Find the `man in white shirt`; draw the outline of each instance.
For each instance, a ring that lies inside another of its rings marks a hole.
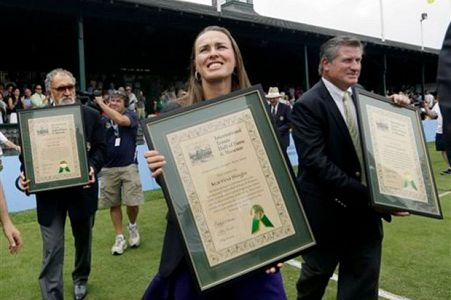
[[[433,107],[434,103],[434,96],[428,91],[426,91],[426,93],[424,97],[424,102],[427,103],[428,107],[431,108]]]
[[[32,108],[38,108],[47,106],[48,102],[48,100],[44,94],[42,92],[42,86],[39,84],[38,83],[35,87],[35,92],[31,97]]]
[[[443,120],[438,100],[438,97],[437,101],[430,110],[426,102],[424,105],[425,112],[429,118],[437,120],[437,125],[435,141],[436,151],[440,151],[448,169],[439,173],[442,175],[451,175],[451,168],[447,154],[446,149],[446,142],[443,135]]]
[[[129,85],[127,85],[126,88],[126,92],[129,99],[129,102],[128,109],[132,111],[136,112],[136,105],[138,101],[137,97],[136,96],[132,91],[132,87]]]

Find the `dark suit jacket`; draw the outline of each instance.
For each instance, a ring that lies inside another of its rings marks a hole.
[[[451,22],[446,33],[442,48],[439,56],[437,81],[438,85],[438,93],[439,97],[440,108],[443,118],[443,132],[447,145],[448,154],[448,158],[451,159]]]
[[[175,216],[174,217],[170,210],[167,215],[167,222],[165,234],[161,256],[159,270],[159,274],[164,277],[170,276],[183,260],[186,247],[182,239],[181,233],[179,231],[177,223]],[[162,111],[163,113],[180,108],[179,103],[175,101],[168,104]],[[160,184],[159,178],[156,178],[157,183]]]
[[[37,209],[37,215],[39,224],[46,226],[50,225],[51,220],[57,211],[67,210],[72,220],[80,220],[86,218],[95,213],[98,201],[98,186],[97,181],[90,188],[74,187],[41,192],[36,193]],[[85,136],[87,149],[88,162],[94,169],[97,175],[104,163],[106,155],[105,131],[102,125],[99,112],[89,107],[82,106],[82,114],[84,121]],[[51,149],[49,149],[49,155],[51,155]]]
[[[331,246],[353,240],[382,239],[382,230],[380,216],[370,208],[368,190],[360,181],[361,167],[345,122],[337,106],[321,79],[315,86],[304,94],[294,105],[291,116],[293,135],[299,157],[299,173],[297,179],[301,198],[318,245]]]
[[[291,125],[290,124],[290,116],[291,110],[290,106],[279,102],[277,111],[274,117],[274,123],[279,135],[280,143],[285,150],[289,145],[289,137]],[[271,107],[270,103],[267,108],[269,115],[272,116],[271,111]]]

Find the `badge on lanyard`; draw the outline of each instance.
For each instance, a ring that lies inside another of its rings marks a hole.
[[[119,129],[118,124],[117,124],[111,120],[110,121],[111,127],[113,128],[114,134],[116,138],[115,137],[115,141],[114,146],[119,148],[121,140],[119,133]]]

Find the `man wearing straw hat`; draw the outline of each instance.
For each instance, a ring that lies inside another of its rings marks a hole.
[[[275,126],[279,135],[279,142],[283,151],[286,152],[290,142],[289,136],[290,132],[290,123],[289,116],[291,112],[290,106],[280,102],[281,95],[279,91],[278,87],[270,87],[267,95],[266,96],[269,104],[268,107],[268,111],[270,115],[273,118]]]

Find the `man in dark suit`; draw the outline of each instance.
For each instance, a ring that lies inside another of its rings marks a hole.
[[[362,160],[362,151],[358,129],[352,87],[357,84],[360,73],[363,47],[359,40],[349,37],[338,37],[328,40],[321,48],[319,70],[322,79],[295,103],[291,116],[293,134],[300,161],[298,179],[300,195],[318,245],[306,251],[303,256],[304,261],[300,277],[297,283],[298,299],[321,299],[329,280],[338,264],[340,265],[339,272],[337,299],[377,299],[381,254],[382,231],[381,216],[369,206],[369,194],[364,180]],[[409,102],[407,98],[397,95],[393,101],[405,104]]]
[[[37,215],[40,226],[43,244],[43,256],[41,269],[39,277],[42,299],[64,299],[63,278],[64,240],[64,230],[67,213],[70,218],[75,247],[75,264],[72,276],[74,287],[74,299],[83,299],[87,292],[86,287],[91,268],[91,257],[92,229],[94,222],[94,216],[97,209],[98,191],[96,176],[102,167],[106,156],[105,131],[102,125],[99,112],[83,105],[82,110],[87,151],[90,174],[90,179],[88,185],[40,192],[36,192],[37,210]],[[50,91],[50,98],[55,105],[75,104],[75,79],[70,72],[62,69],[56,69],[47,74],[45,82],[47,91]],[[28,182],[22,172],[20,181],[25,192],[28,188]]]
[[[279,135],[279,142],[282,148],[282,150],[286,152],[290,142],[289,136],[290,132],[290,125],[289,116],[291,112],[290,106],[280,102],[281,96],[277,87],[270,87],[268,93],[266,97],[269,103],[267,108],[269,113],[272,117],[274,119],[274,123]]]
[[[438,85],[438,91],[440,102],[440,110],[442,114],[443,120],[443,136],[445,140],[445,146],[447,150],[447,155],[448,159],[451,159],[451,22],[446,33],[445,37],[439,57],[437,81]]]

